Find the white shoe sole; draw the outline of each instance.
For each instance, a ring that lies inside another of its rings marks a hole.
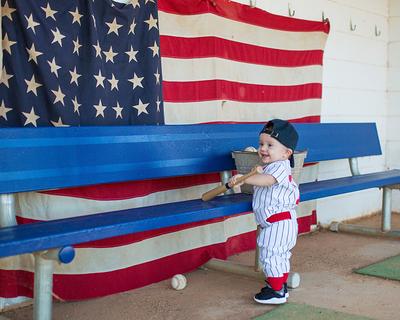
[[[266,300],[260,300],[254,297],[254,300],[259,303],[262,304],[282,304],[287,302],[287,298],[286,297],[278,298],[273,298]]]

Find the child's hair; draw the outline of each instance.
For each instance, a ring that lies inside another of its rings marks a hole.
[[[287,121],[279,119],[274,119],[267,122],[261,131],[260,134],[264,133],[269,135],[277,140],[285,146],[290,149],[294,152],[296,148],[298,140],[298,134],[296,130],[291,123]],[[294,167],[294,159],[292,154],[289,159],[291,167]]]

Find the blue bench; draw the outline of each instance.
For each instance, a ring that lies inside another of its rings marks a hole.
[[[0,258],[25,253],[35,253],[38,267],[35,272],[43,272],[41,265],[55,258],[67,263],[73,259],[72,245],[111,237],[233,215],[251,210],[251,194],[230,194],[205,202],[199,199],[72,218],[14,226],[14,193],[115,182],[190,175],[214,172],[221,172],[222,182],[226,181],[235,166],[230,152],[234,150],[242,150],[248,146],[257,146],[260,125],[244,124],[240,125],[143,126],[117,127],[27,128],[0,128],[0,183],[1,213],[0,222],[4,227],[0,229]],[[382,154],[375,123],[349,123],[345,124],[295,124],[300,136],[298,150],[308,150],[306,163],[349,158],[353,175],[348,177],[301,184],[301,202],[371,188],[384,188],[385,198],[390,199],[391,185],[400,184],[400,169],[359,175],[355,158]],[[41,294],[45,286],[35,283],[35,300],[34,311],[38,319],[51,319],[51,291]],[[390,201],[384,201],[385,211],[390,211]]]

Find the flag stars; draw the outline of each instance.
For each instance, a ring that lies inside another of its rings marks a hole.
[[[35,114],[34,108],[33,106],[30,112],[31,113],[23,112],[22,113],[26,118],[26,122],[25,120],[24,126],[28,126],[26,125],[31,124],[36,127],[37,127],[37,121],[40,117]]]
[[[83,46],[81,44],[80,46],[78,35],[76,40],[73,40],[74,50],[73,49],[73,54],[76,53],[79,57],[79,48]]]
[[[37,82],[36,83],[35,77],[33,74],[31,80],[28,80],[24,79],[24,80],[27,85],[27,89],[26,93],[32,92],[36,97],[37,95],[37,89],[43,85]]]
[[[119,116],[122,119],[123,118],[122,113],[123,108],[121,107],[120,106],[118,101],[116,107],[112,107],[112,109],[114,109],[116,113],[116,118],[117,120]]]
[[[76,68],[76,66],[75,66],[73,71],[69,71],[69,72],[71,76],[70,84],[75,83],[78,87],[78,79],[81,75],[77,73]]]
[[[160,82],[160,73],[158,71],[158,67],[156,73],[154,73],[154,75],[156,79],[156,84],[159,84]]]
[[[151,13],[149,19],[144,21],[144,22],[148,24],[149,28],[149,32],[153,27],[156,29],[158,29],[157,25],[157,21],[159,21],[153,17]]]
[[[9,87],[9,79],[13,77],[13,75],[9,74],[7,74],[5,67],[3,67],[0,79],[0,84],[4,84],[8,89]]]
[[[56,64],[55,58],[54,56],[52,61],[47,61],[48,65],[49,64],[51,71],[51,73],[54,73],[58,79],[58,69],[61,69],[61,67]]]
[[[77,115],[80,115],[79,108],[82,105],[78,103],[77,98],[75,95],[74,99],[71,100],[73,104],[74,108],[74,114],[75,112],[79,114]]]
[[[133,87],[134,90],[136,87],[140,87],[143,88],[143,87],[142,83],[141,83],[144,78],[145,77],[138,77],[135,72],[133,78],[129,79],[128,81],[132,83]]]
[[[92,45],[94,48],[96,52],[96,57],[100,56],[98,57],[102,58],[101,53],[101,48],[98,41],[97,40],[97,44],[96,45]]]
[[[38,63],[37,60],[38,57],[44,53],[37,51],[36,50],[35,46],[33,43],[32,46],[30,49],[27,49],[29,56],[28,62],[32,60],[37,64]]]
[[[140,7],[139,0],[130,0],[130,3],[134,8],[139,7]]]
[[[141,100],[140,98],[139,101],[137,105],[131,106],[136,109],[137,109],[138,113],[138,116],[142,113],[148,114],[147,108],[149,104],[149,103],[144,104]]]
[[[100,69],[98,75],[94,75],[95,78],[97,82],[96,83],[96,89],[99,86],[103,86],[101,87],[105,88],[104,86],[104,82],[105,78],[106,77],[102,76],[101,71]]]
[[[4,102],[3,99],[0,105],[0,119],[2,116],[5,120],[9,120],[7,118],[7,113],[11,111],[13,109],[11,108],[6,107]]]
[[[6,17],[13,21],[12,17],[12,13],[17,10],[15,8],[9,7],[8,2],[9,1],[5,1],[5,3],[3,7],[2,5],[0,12],[1,10],[1,15],[2,17]]]
[[[114,75],[115,74],[112,74],[112,78],[111,79],[107,79],[108,83],[109,82],[111,86],[111,91],[115,89],[118,91],[119,91],[118,84],[119,80],[116,79]]]
[[[156,57],[154,56],[159,55],[159,48],[156,42],[157,41],[155,41],[153,46],[149,47],[147,47],[153,51],[153,57]]]
[[[57,27],[55,31],[51,30],[53,34],[54,38],[52,42],[52,44],[56,42],[62,47],[62,39],[66,37],[65,36],[61,34],[59,30],[58,29]]]
[[[115,53],[112,48],[112,46],[110,46],[109,51],[103,51],[103,55],[104,54],[106,58],[106,62],[111,61],[113,64],[114,62],[114,57],[119,53]]]
[[[95,115],[96,119],[98,116],[102,116],[104,119],[105,115],[104,117],[104,111],[107,107],[103,105],[101,99],[100,99],[98,104],[96,105],[94,105],[94,107],[96,110],[96,117]]]
[[[73,19],[72,24],[77,23],[80,25],[81,25],[80,19],[81,19],[83,15],[79,13],[78,8],[77,6],[75,10],[76,11],[69,11],[69,12],[73,17]]]
[[[63,94],[63,92],[61,90],[60,85],[57,91],[55,90],[51,90],[52,92],[55,96],[54,104],[57,104],[55,103],[59,102],[64,106],[65,106],[64,103],[65,94]]]
[[[24,16],[28,23],[27,31],[29,29],[31,29],[32,30],[34,34],[36,34],[35,31],[35,27],[39,26],[41,24],[36,22],[33,19],[32,13],[29,17],[29,19],[26,15]]]
[[[96,24],[96,20],[93,14],[91,16],[93,21],[94,27],[97,28]]]
[[[52,10],[48,2],[47,7],[41,7],[41,9],[45,12],[46,18],[52,18],[55,22],[56,20],[56,19],[54,15],[58,12],[56,10]]]
[[[133,61],[132,60],[137,62],[136,55],[139,52],[132,49],[134,48],[131,46],[130,51],[125,52],[129,57],[129,62]]]
[[[129,28],[129,30],[128,35],[132,33],[134,36],[135,34],[135,29],[136,25],[135,20],[134,18]]]
[[[16,41],[11,41],[8,37],[8,35],[7,32],[2,40],[2,44],[3,50],[7,51],[11,56],[11,47],[17,43]]]
[[[117,25],[116,18],[114,18],[113,22],[109,23],[106,23],[109,28],[109,30],[107,34],[114,33],[117,35],[119,35],[118,33],[118,29],[122,27],[122,25],[118,24]]]
[[[69,125],[63,124],[61,117],[58,118],[60,119],[56,122],[54,121],[50,121],[53,126],[56,127],[69,127]]]
[[[156,102],[157,108],[157,112],[160,112],[160,106],[161,102],[158,96]]]

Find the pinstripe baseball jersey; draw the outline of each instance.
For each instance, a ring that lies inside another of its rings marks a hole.
[[[277,181],[274,185],[267,187],[262,187],[254,186],[253,200],[252,202],[253,210],[255,214],[256,222],[263,227],[267,227],[270,223],[266,221],[271,215],[282,212],[292,210],[297,206],[299,199],[299,190],[297,184],[292,180],[291,169],[289,160],[279,160],[265,166],[263,172],[266,174],[272,175]]]

